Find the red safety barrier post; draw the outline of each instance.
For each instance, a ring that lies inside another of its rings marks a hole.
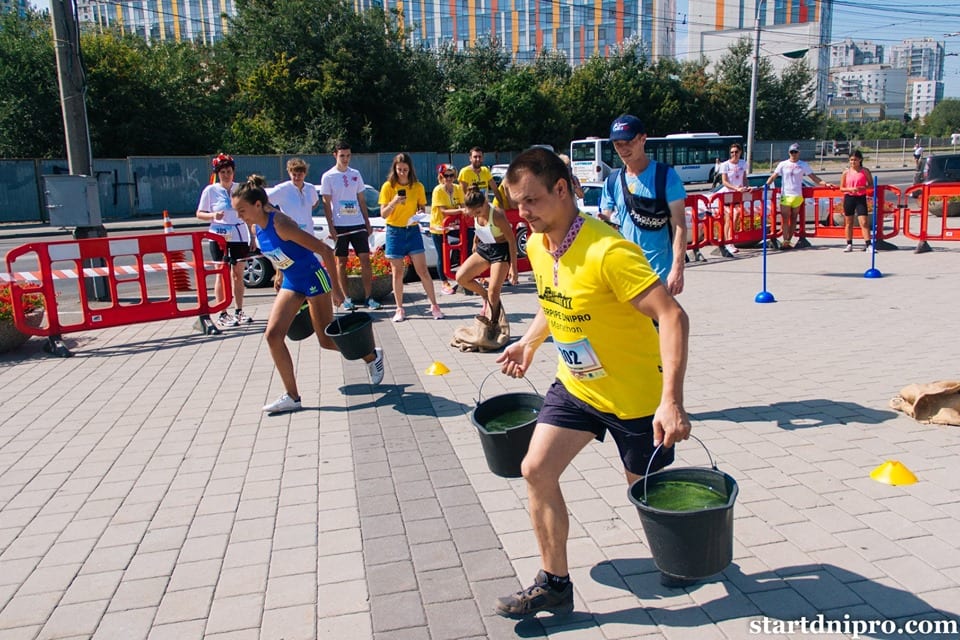
[[[932,251],[928,241],[960,241],[960,223],[954,223],[949,219],[960,215],[960,182],[913,185],[904,191],[903,204],[903,235],[918,242],[915,253],[924,253]],[[915,202],[915,206],[911,206],[910,202]]]
[[[685,217],[687,229],[687,251],[691,251],[695,262],[706,261],[700,249],[714,243],[712,218],[707,197],[701,194],[688,194],[685,199]]]
[[[15,325],[22,333],[47,337],[45,351],[64,357],[72,355],[63,343],[62,335],[66,333],[183,317],[208,315],[226,309],[232,299],[229,265],[203,261],[203,240],[213,240],[225,247],[224,238],[205,232],[140,236],[94,238],[66,241],[29,243],[7,252],[6,261],[11,287]],[[24,293],[37,293],[42,296],[46,312],[46,326],[35,327],[27,323],[21,298]],[[101,276],[106,279],[110,294],[106,301],[91,301],[82,292],[83,277]],[[194,278],[196,296],[177,297],[174,269],[189,269]],[[224,278],[225,301],[215,305],[210,302],[206,282],[217,275]],[[18,259],[32,260],[39,266],[37,272],[15,272],[13,266]],[[62,308],[66,305],[71,282],[78,293],[79,312]],[[178,253],[192,253],[193,261],[175,261]],[[92,260],[101,260],[105,267],[82,267]],[[147,274],[155,274],[148,284]]]

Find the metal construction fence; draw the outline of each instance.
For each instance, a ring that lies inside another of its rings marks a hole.
[[[160,215],[164,210],[176,215],[195,212],[201,191],[211,180],[211,156],[134,156],[123,159],[94,159],[93,170],[99,193],[101,215],[104,220],[120,220]],[[47,222],[43,176],[69,174],[67,162],[62,159],[0,159],[0,222]],[[308,182],[319,184],[322,174],[334,165],[333,154],[290,154],[266,156],[235,156],[238,181],[253,173],[262,174],[271,185],[288,179],[285,162],[292,157],[300,157],[309,164]],[[460,167],[469,164],[468,153],[454,153],[418,152],[410,154],[418,177],[430,191],[435,183],[437,164],[450,163]],[[353,154],[351,166],[359,170],[367,183],[379,188],[388,173],[395,153]],[[485,152],[485,165],[508,163],[517,152]]]

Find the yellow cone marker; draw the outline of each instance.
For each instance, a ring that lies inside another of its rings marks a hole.
[[[873,470],[869,476],[876,481],[896,486],[899,485],[909,485],[917,482],[917,478],[907,467],[897,460],[888,460]]]
[[[426,369],[425,373],[428,375],[444,375],[450,372],[449,368],[442,363],[443,362],[435,361]]]

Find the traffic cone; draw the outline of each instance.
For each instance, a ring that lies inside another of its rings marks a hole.
[[[176,292],[187,292],[192,290],[190,284],[190,278],[189,274],[185,268],[174,265],[185,261],[185,257],[183,251],[170,251],[168,255],[171,271],[171,278]],[[174,232],[173,224],[171,219],[167,210],[163,210],[163,226],[165,234],[170,234]]]
[[[434,361],[427,369],[425,372],[428,375],[444,375],[450,372],[449,368],[440,361]]]
[[[917,482],[917,477],[904,465],[900,461],[894,460],[888,460],[876,468],[871,472],[870,477],[876,481],[896,486],[899,485],[909,485]]]

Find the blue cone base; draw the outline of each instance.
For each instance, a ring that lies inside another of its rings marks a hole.
[[[872,268],[867,270],[864,274],[864,278],[872,279],[881,278],[883,277],[882,273],[876,268]]]
[[[772,303],[776,301],[772,293],[766,291],[762,291],[755,295],[755,303]]]

